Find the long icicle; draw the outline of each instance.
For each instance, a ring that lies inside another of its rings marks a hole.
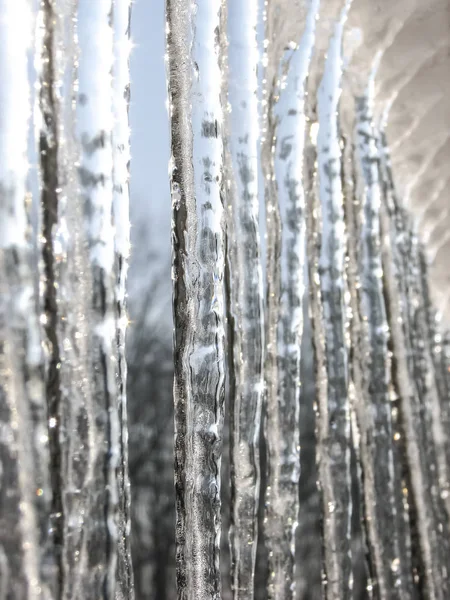
[[[389,332],[384,298],[379,211],[381,199],[381,193],[378,171],[378,149],[373,121],[374,70],[371,74],[365,96],[356,99],[355,156],[357,179],[356,193],[360,204],[360,246],[359,261],[361,286],[359,295],[362,320],[362,348],[354,353],[354,359],[360,362],[364,383],[361,397],[356,399],[356,408],[361,434],[361,457],[364,474],[364,494],[368,539],[374,567],[374,585],[380,598],[410,598],[413,592],[410,560],[407,553],[408,541],[404,526],[401,487],[398,482],[399,471],[394,463],[394,435],[391,412],[391,401],[392,391],[390,377],[391,369],[388,350]]]
[[[57,581],[56,596],[62,595],[64,586],[63,550],[64,546],[64,518],[63,497],[64,491],[61,442],[62,387],[61,382],[61,341],[59,337],[58,323],[61,316],[59,312],[59,301],[58,254],[55,247],[56,243],[55,235],[59,229],[60,175],[59,161],[60,147],[59,135],[61,126],[60,103],[58,84],[61,77],[58,48],[61,22],[56,15],[56,1],[45,0],[40,5],[39,24],[42,35],[38,36],[37,50],[40,59],[39,116],[39,147],[40,161],[42,253],[44,269],[44,275],[40,287],[42,291],[42,314],[41,318],[46,336],[47,357],[46,366],[46,392],[48,423],[50,481],[52,492],[52,502],[50,519],[51,547],[48,551],[53,555],[57,570]]]
[[[42,320],[47,338],[46,343],[48,350],[46,385],[52,490],[53,494],[49,528],[58,571],[58,596],[65,599],[85,597],[101,586],[97,573],[89,568],[88,560],[99,561],[103,547],[97,547],[92,552],[92,532],[98,525],[91,517],[93,509],[97,504],[99,476],[95,466],[98,460],[98,451],[95,434],[95,405],[92,397],[90,356],[92,325],[89,315],[92,286],[84,225],[83,203],[70,201],[79,196],[78,169],[80,154],[74,135],[76,110],[71,94],[63,92],[76,88],[76,44],[75,40],[76,0],[49,0],[42,3],[40,12],[42,36],[39,47],[42,54],[40,74],[41,83],[37,124],[39,130],[42,220],[42,249],[45,278],[41,281],[42,299]]]
[[[90,518],[93,522],[88,549],[90,572],[96,567],[98,573],[90,578],[90,586],[85,593],[110,600],[115,597],[116,583],[119,507],[118,472],[120,468],[120,429],[116,375],[117,364],[114,259],[114,232],[112,220],[113,185],[113,151],[112,144],[113,122],[112,97],[113,43],[113,0],[78,0],[78,29],[79,53],[77,111],[77,136],[81,152],[79,175],[81,196],[85,209],[85,224],[88,243],[92,282],[90,320],[92,400],[93,421],[89,424],[95,445],[94,479],[99,490],[89,506]]]
[[[91,353],[92,343],[91,299],[92,285],[82,203],[70,201],[80,196],[78,177],[80,150],[74,135],[76,107],[71,94],[64,92],[77,88],[77,50],[75,38],[77,0],[51,0],[41,3],[42,29],[43,33],[39,123],[43,249],[45,277],[42,283],[42,320],[45,326],[48,350],[47,376],[48,428],[51,457],[53,503],[50,524],[58,570],[58,595],[65,599],[85,597],[101,589],[105,548],[101,544],[91,547],[101,520],[92,516],[98,508],[98,494],[104,492],[100,484],[103,471],[99,464],[96,418],[97,406],[93,398]],[[98,569],[91,569],[89,563],[99,565]]]
[[[222,134],[223,116],[221,101],[221,0],[193,3],[184,0],[166,0],[169,108],[171,121],[172,147],[171,177],[173,217],[174,343],[175,376],[174,389],[175,415],[175,459],[177,571],[178,599],[183,600],[219,600],[221,595],[219,555],[221,526],[220,517],[220,478],[225,366],[224,343],[224,214],[222,202],[223,150]]]
[[[0,503],[2,507],[0,518],[0,592],[4,598],[17,597],[38,600],[44,594],[51,598],[54,590],[52,582],[41,569],[43,550],[40,543],[46,545],[51,496],[48,467],[48,450],[44,385],[43,356],[35,290],[34,266],[32,262],[33,248],[28,229],[30,198],[26,190],[30,95],[27,54],[32,35],[33,22],[31,4],[26,0],[0,0],[0,282],[0,456]]]
[[[346,247],[341,175],[341,154],[337,115],[342,72],[342,39],[344,26],[351,3],[347,0],[330,41],[322,79],[318,92],[318,124],[317,147],[318,176],[322,223],[319,268],[327,379],[328,384],[327,395],[319,404],[318,448],[319,458],[319,474],[322,488],[324,519],[324,559],[326,595],[328,600],[339,600],[351,594],[351,516],[352,512],[350,462],[350,450],[351,440],[348,389],[348,354],[346,336],[345,275],[344,271]]]
[[[347,232],[348,240],[347,244],[348,250],[346,274],[347,278],[347,288],[346,293],[349,299],[350,307],[350,345],[351,351],[349,369],[349,391],[353,445],[355,450],[355,470],[359,504],[355,509],[359,513],[360,525],[361,546],[365,556],[365,573],[367,577],[366,589],[369,600],[373,598],[373,585],[372,581],[374,570],[372,558],[368,550],[368,520],[363,518],[366,510],[363,484],[365,477],[361,457],[364,449],[361,445],[363,433],[358,417],[357,408],[361,408],[361,399],[365,393],[364,386],[364,370],[359,357],[363,354],[362,341],[362,321],[359,309],[359,296],[360,280],[358,258],[358,241],[359,226],[357,217],[359,202],[356,198],[355,189],[355,169],[353,135],[353,131],[346,131],[343,135],[343,184]]]
[[[305,197],[303,186],[303,154],[305,138],[305,89],[315,38],[315,27],[320,1],[314,0],[308,3],[304,32],[299,43],[290,57],[288,71],[282,84],[278,101],[273,109],[275,122],[275,145],[273,159],[281,229],[273,219],[270,223],[275,226],[270,233],[272,244],[280,248],[280,255],[269,251],[267,269],[271,281],[279,281],[279,289],[268,303],[268,321],[275,324],[268,349],[269,362],[277,369],[276,384],[268,386],[266,423],[268,476],[266,499],[265,539],[269,556],[269,570],[268,593],[270,599],[294,598],[295,591],[295,536],[298,520],[298,485],[300,473],[299,441],[300,377],[300,352],[303,327],[303,301],[305,290],[305,252],[306,248]]]
[[[126,286],[130,245],[129,196],[130,137],[128,112],[129,108],[130,87],[129,59],[131,47],[130,33],[131,21],[131,0],[114,0],[113,13],[114,43],[113,92],[113,213],[115,237],[116,304],[118,359],[118,378],[119,400],[118,406],[120,423],[120,445],[121,463],[119,471],[119,499],[120,507],[119,530],[119,546],[117,572],[117,588],[122,597],[132,600],[134,592],[133,573],[131,560],[130,537],[131,532],[130,511],[130,484],[128,474],[128,430],[127,407],[127,366],[125,352],[126,329],[128,322],[126,310]]]
[[[257,525],[260,481],[259,452],[259,437],[263,388],[263,346],[264,336],[263,313],[263,280],[260,253],[259,227],[258,172],[258,121],[257,76],[258,52],[256,34],[258,19],[258,0],[231,0],[228,4],[228,100],[230,108],[228,140],[231,162],[228,227],[229,236],[228,251],[230,274],[230,306],[232,333],[232,381],[230,387],[231,526],[230,531],[232,588],[235,599],[254,598],[254,575],[258,532]]]

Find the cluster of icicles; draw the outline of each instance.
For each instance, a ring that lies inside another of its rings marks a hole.
[[[302,338],[306,303],[312,325],[316,392],[316,453],[322,541],[322,595],[329,600],[351,599],[354,579],[354,514],[360,514],[367,598],[384,599],[449,598],[450,429],[449,394],[450,340],[439,333],[427,283],[426,262],[415,230],[396,193],[384,131],[373,118],[373,76],[354,104],[350,126],[341,118],[342,38],[350,2],[343,2],[341,15],[333,26],[318,88],[306,94],[320,0],[307,0],[303,28],[286,51],[273,79],[265,72],[262,107],[263,136],[259,138],[257,0],[167,0],[167,69],[172,142],[175,452],[177,581],[179,600],[221,599],[221,470],[225,396],[229,409],[231,494],[231,586],[235,599],[256,599],[255,580],[264,580],[263,597],[288,600],[295,597],[296,529],[303,508],[299,505]],[[0,0],[0,599],[133,599],[127,466],[126,365],[124,352],[126,263],[128,255],[128,106],[129,0],[41,0],[36,21],[29,0]],[[30,194],[27,187],[30,127],[38,139],[39,214],[36,241],[30,239]],[[29,50],[34,42],[37,90],[31,128]],[[263,265],[259,231],[259,189],[265,196],[266,259]],[[256,572],[257,547],[265,549],[267,573]],[[270,66],[270,44],[266,46],[263,65]]]
[[[374,118],[375,61],[363,93],[352,100],[351,118],[341,119],[341,88],[344,65],[343,34],[351,2],[347,0],[331,30],[317,88],[308,87],[309,68],[315,56],[315,30],[320,11],[319,0],[307,0],[303,28],[271,72],[270,34],[264,48],[261,104],[259,98],[257,29],[258,0],[166,1],[169,110],[172,130],[173,250],[175,370],[175,453],[177,577],[179,599],[220,598],[221,467],[224,415],[230,427],[231,525],[229,533],[233,598],[266,597],[279,600],[294,599],[296,581],[309,577],[294,554],[305,540],[294,538],[299,517],[301,359],[304,309],[308,304],[314,346],[317,484],[321,503],[322,595],[329,600],[353,598],[354,568],[353,513],[359,514],[366,575],[364,597],[381,599],[446,598],[450,595],[449,548],[450,542],[449,347],[439,332],[428,289],[425,257],[415,229],[396,192],[383,125]],[[265,200],[265,262],[262,257],[259,232],[261,190]],[[259,547],[266,550],[267,573],[259,574],[257,556]],[[265,591],[255,590],[255,576],[265,581]]]
[[[128,188],[129,139],[128,114],[130,0],[0,0],[0,600],[81,600],[133,598],[133,586],[129,542],[129,489],[127,469],[126,370],[124,349],[125,327],[125,283],[129,245]],[[28,174],[30,157],[34,167]],[[39,179],[33,186],[33,174]]]

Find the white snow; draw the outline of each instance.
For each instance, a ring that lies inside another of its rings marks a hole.
[[[30,109],[30,92],[27,71],[27,49],[32,37],[32,17],[29,3],[25,0],[0,0],[0,248],[6,248],[13,245],[24,246],[26,242],[27,215],[25,206],[26,180],[28,170],[27,149]]]
[[[317,140],[317,145],[319,172],[320,196],[322,207],[322,240],[320,258],[320,266],[326,270],[333,266],[339,274],[343,274],[344,270],[345,248],[345,233],[343,225],[344,220],[341,175],[341,152],[337,118],[338,109],[341,92],[342,62],[342,40],[344,27],[351,4],[351,0],[346,0],[340,19],[336,24],[333,36],[330,41],[322,79],[318,92],[318,116],[319,126]],[[341,275],[336,282],[343,290],[345,286]],[[326,274],[322,282],[328,286]],[[333,247],[333,252],[330,248],[331,243]]]
[[[113,121],[112,100],[113,32],[110,22],[112,4],[111,0],[80,0],[78,11],[78,37],[80,53],[78,71],[77,134],[81,147],[81,168],[82,172],[81,183],[82,192],[90,204],[90,216],[87,223],[90,246],[91,260],[107,272],[112,270],[114,259],[114,229],[112,221],[112,204],[113,188],[112,175],[113,165],[112,142]]]
[[[115,229],[115,245],[117,253],[125,258],[129,257],[130,239],[129,206],[129,179],[128,164],[130,160],[130,154],[128,108],[127,90],[130,84],[129,67],[129,57],[132,46],[128,31],[128,25],[130,5],[130,0],[117,0],[114,5],[114,59],[113,82],[113,110],[114,114],[113,145],[113,161],[114,165],[113,182],[114,187],[113,200],[114,225]]]
[[[282,225],[281,270],[282,299],[284,311],[290,310],[287,306],[287,297],[290,290],[300,301],[298,308],[293,310],[290,316],[290,327],[299,337],[301,333],[303,313],[302,303],[305,287],[303,268],[305,261],[306,242],[305,235],[305,200],[302,182],[303,176],[303,156],[305,140],[305,86],[315,41],[315,29],[321,0],[310,0],[304,30],[299,44],[292,54],[289,67],[275,112],[278,122],[274,163]],[[289,267],[290,258],[293,254],[299,264],[294,270]],[[295,228],[289,227],[289,214],[295,210],[295,215],[290,218],[295,220]]]

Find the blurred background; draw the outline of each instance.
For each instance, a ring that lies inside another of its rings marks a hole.
[[[132,526],[132,545],[137,599],[171,600],[175,595],[173,447],[172,360],[172,318],[170,264],[170,234],[171,202],[168,178],[169,144],[169,126],[166,105],[166,88],[164,58],[165,31],[164,0],[135,0],[132,10],[132,36],[134,47],[131,57],[131,77],[132,85],[130,110],[132,155],[131,168],[131,236],[132,250],[129,277],[129,316],[131,323],[128,334],[129,460],[133,507]]]

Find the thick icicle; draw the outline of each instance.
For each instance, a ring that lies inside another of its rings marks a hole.
[[[394,435],[391,412],[396,410],[392,407],[391,367],[388,347],[389,339],[389,329],[384,298],[379,214],[381,197],[379,177],[379,158],[373,119],[373,102],[374,70],[371,74],[365,95],[356,100],[355,152],[356,196],[360,204],[360,226],[349,244],[360,238],[359,259],[360,287],[359,295],[360,308],[356,305],[352,310],[361,312],[360,342],[353,354],[353,359],[360,364],[354,366],[361,371],[363,388],[355,399],[355,408],[361,437],[360,450],[363,474],[365,520],[373,569],[373,584],[379,598],[412,598],[413,586],[410,559],[408,555],[409,540],[403,516],[403,501],[401,487],[401,463],[393,461],[399,457],[394,448],[395,441],[400,439],[401,433],[397,430]],[[356,296],[352,288],[351,297]]]
[[[347,314],[345,296],[345,265],[346,243],[341,176],[341,154],[337,115],[339,101],[342,70],[342,38],[344,26],[351,2],[347,0],[330,41],[322,79],[318,92],[318,121],[317,152],[319,191],[322,223],[319,267],[327,381],[327,395],[319,394],[318,455],[324,514],[324,561],[326,593],[329,600],[339,600],[350,595],[352,586],[351,571],[351,519],[352,507],[351,496],[350,451],[351,440],[348,389]]]
[[[230,277],[230,305],[232,357],[230,395],[231,520],[230,535],[232,568],[231,575],[234,598],[252,598],[254,593],[254,576],[257,542],[257,517],[260,484],[259,461],[259,436],[263,387],[263,280],[260,253],[259,227],[258,174],[258,120],[257,77],[258,51],[256,37],[258,17],[258,0],[231,0],[228,4],[228,99],[230,110],[228,121],[228,145],[231,161],[228,208],[228,250]]]
[[[406,451],[408,460],[411,489],[404,487],[404,493],[411,510],[411,523],[416,529],[417,541],[413,556],[415,576],[419,586],[430,598],[445,599],[448,591],[448,566],[445,558],[448,554],[448,525],[446,513],[440,493],[435,443],[431,420],[432,408],[424,404],[427,393],[426,363],[422,356],[420,336],[425,335],[417,326],[420,319],[420,300],[414,289],[420,281],[419,273],[414,270],[414,252],[412,236],[404,209],[399,205],[392,178],[388,149],[384,137],[380,140],[384,204],[382,214],[383,233],[385,242],[384,268],[394,354],[396,363],[396,376],[400,399],[401,418],[404,425]]]
[[[28,77],[27,50],[33,38],[31,4],[25,0],[0,0],[0,7],[0,468],[0,595],[4,598],[52,598],[54,572],[51,555],[46,563],[43,549],[46,545],[51,499],[48,468],[48,446],[44,384],[44,365],[35,289],[34,265],[32,260],[33,248],[28,227],[30,200],[26,189],[30,96]]]
[[[42,51],[40,101],[40,151],[43,246],[42,250],[46,277],[42,284],[42,319],[47,337],[48,358],[47,367],[47,400],[49,408],[48,428],[51,458],[53,501],[50,526],[58,568],[59,597],[79,599],[101,592],[103,585],[104,546],[97,544],[95,536],[105,508],[98,496],[104,492],[102,445],[105,439],[95,433],[97,409],[93,396],[91,355],[92,341],[91,299],[92,285],[84,224],[84,208],[81,202],[71,200],[80,196],[78,173],[81,152],[74,135],[76,110],[71,91],[77,88],[75,27],[77,0],[53,0],[41,3]]]
[[[114,126],[113,131],[113,215],[115,231],[115,246],[116,288],[118,363],[118,382],[119,400],[118,405],[120,424],[120,445],[121,461],[118,480],[120,509],[119,526],[119,541],[117,584],[119,597],[130,598],[133,590],[133,573],[131,563],[130,536],[131,532],[130,513],[130,485],[128,475],[128,460],[127,381],[127,366],[125,352],[125,341],[127,324],[126,299],[126,285],[130,244],[129,203],[129,169],[130,159],[129,120],[128,115],[130,88],[129,57],[131,46],[130,34],[131,18],[131,0],[114,0],[113,12],[114,34],[113,103]]]
[[[299,449],[300,353],[303,325],[303,299],[305,291],[305,198],[302,181],[305,134],[305,88],[315,37],[315,27],[319,6],[319,0],[312,0],[308,4],[303,34],[299,44],[290,54],[288,70],[281,83],[278,102],[273,108],[275,145],[273,163],[280,223],[272,217],[268,224],[268,236],[272,247],[279,248],[279,253],[270,251],[268,255],[267,272],[272,286],[268,306],[268,321],[272,324],[267,352],[268,362],[277,372],[268,385],[266,431],[268,454],[268,479],[266,499],[265,539],[269,556],[269,577],[268,586],[269,598],[284,599],[293,598],[295,593],[295,535],[298,519],[298,489],[300,462]],[[269,203],[268,212],[273,207]]]
[[[222,194],[222,164],[223,158],[220,56],[221,40],[221,0],[211,0],[194,4],[185,0],[166,0],[169,105],[172,133],[172,155],[171,174],[173,217],[174,341],[175,377],[174,390],[175,412],[175,458],[177,566],[178,597],[182,600],[219,600],[221,594],[219,558],[220,538],[220,469],[223,419],[224,379],[224,243]]]
[[[90,376],[92,392],[91,404],[88,408],[88,423],[90,451],[94,452],[90,466],[92,479],[95,485],[85,518],[89,524],[86,554],[83,558],[89,567],[86,595],[111,599],[115,597],[117,559],[119,496],[117,477],[120,466],[120,430],[116,376],[116,328],[114,264],[114,232],[112,220],[113,180],[113,159],[112,136],[113,130],[112,85],[113,55],[112,0],[80,0],[78,4],[78,29],[79,51],[77,108],[77,136],[81,152],[79,172],[80,189],[85,213],[85,229],[89,247],[92,286],[88,318],[90,329]]]

